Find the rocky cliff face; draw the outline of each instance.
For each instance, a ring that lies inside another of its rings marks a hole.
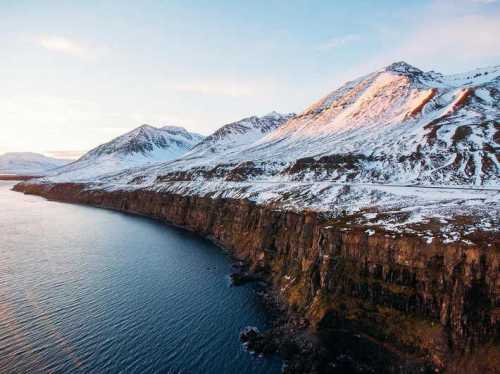
[[[15,190],[61,201],[87,204],[147,216],[186,228],[213,239],[229,250],[236,257],[247,261],[252,270],[271,282],[278,298],[284,303],[287,313],[303,317],[308,330],[326,351],[327,361],[335,346],[346,340],[345,333],[352,339],[361,339],[403,359],[395,366],[384,366],[384,370],[398,372],[398,366],[411,356],[432,363],[438,368],[448,367],[449,372],[461,372],[465,369],[495,372],[500,355],[499,343],[500,333],[500,259],[498,235],[486,234],[480,245],[468,245],[462,242],[450,243],[428,243],[416,236],[366,232],[366,228],[343,224],[342,220],[329,222],[319,214],[311,211],[300,213],[275,209],[244,200],[175,195],[144,190],[107,192],[100,190],[87,190],[85,185],[72,184],[42,185],[20,183]],[[335,372],[331,363],[324,362],[322,367],[311,369],[320,372]],[[486,351],[489,359],[479,359]]]

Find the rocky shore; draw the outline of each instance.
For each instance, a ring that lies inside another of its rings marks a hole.
[[[433,241],[429,242],[415,235],[396,235],[382,231],[368,232],[366,228],[347,224],[345,220],[332,221],[315,211],[293,212],[240,199],[226,199],[184,195],[142,190],[108,192],[80,184],[36,184],[29,182],[15,185],[16,191],[43,196],[52,200],[84,204],[147,216],[191,230],[220,244],[247,267],[236,276],[236,282],[259,279],[270,285],[261,292],[274,317],[274,327],[268,332],[247,331],[241,336],[249,349],[259,354],[278,353],[285,359],[285,373],[335,373],[366,372],[413,373],[443,371],[454,373],[495,373],[500,364],[500,240],[498,232],[478,233],[480,239],[473,243]]]

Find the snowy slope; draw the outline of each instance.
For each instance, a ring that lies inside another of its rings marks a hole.
[[[0,174],[8,174],[27,175],[36,176],[43,175],[48,171],[66,164],[70,161],[47,157],[41,154],[25,152],[13,152],[11,153],[6,153],[0,156]]]
[[[254,143],[283,124],[295,115],[293,113],[281,114],[274,111],[261,117],[253,116],[234,122],[224,125],[202,141],[183,157],[183,160],[188,160],[189,166],[194,165],[194,159],[201,159],[203,164],[212,159],[217,159],[220,155],[225,153],[230,150],[234,152]]]
[[[112,172],[117,172],[128,168],[142,166],[158,162],[165,162],[180,157],[203,139],[202,135],[191,133],[181,127],[169,126],[158,128],[147,125],[143,125],[131,131],[93,149],[74,162],[54,171],[50,176],[56,181],[79,180],[88,180]]]
[[[241,145],[231,140],[227,144],[236,143],[236,147],[218,147],[213,154],[209,154],[210,146],[197,147],[181,160],[150,172],[163,174],[162,180],[175,179],[203,179],[251,180],[272,178],[282,180],[328,180],[340,182],[457,185],[499,185],[500,165],[499,159],[500,123],[500,66],[447,76],[434,72],[424,72],[403,62],[399,62],[346,84],[313,104],[300,114],[289,119],[286,123],[253,142],[253,138]]]

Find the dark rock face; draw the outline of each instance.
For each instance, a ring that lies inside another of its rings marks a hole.
[[[361,171],[363,162],[368,161],[376,161],[373,157],[360,154],[347,154],[343,155],[339,154],[335,154],[327,156],[323,156],[316,160],[316,159],[312,157],[302,158],[297,160],[281,173],[285,175],[291,175],[295,178],[299,179],[304,176],[305,173],[312,173],[316,176],[326,173],[330,178],[335,172],[339,175],[348,175],[347,180],[349,180]]]
[[[257,281],[260,279],[254,275],[253,274],[239,271],[236,272],[233,272],[230,276],[233,285],[237,286],[243,284],[252,282]]]
[[[268,355],[272,354],[276,352],[278,348],[278,344],[273,337],[271,331],[262,333],[255,327],[246,327],[240,334],[240,338],[241,342],[245,345],[249,352],[255,353],[261,355]]]
[[[498,235],[486,238],[482,245],[469,245],[459,242],[446,244],[436,241],[428,244],[417,236],[394,236],[381,232],[369,236],[364,228],[329,226],[318,213],[309,211],[300,213],[278,210],[241,200],[174,195],[150,191],[115,191],[85,190],[86,186],[73,184],[41,185],[21,183],[14,190],[43,196],[54,200],[86,204],[147,216],[186,228],[212,239],[226,248],[238,259],[244,260],[252,273],[258,274],[272,285],[274,299],[280,302],[283,322],[275,334],[297,336],[306,332],[312,336],[313,346],[301,345],[300,341],[285,339],[277,349],[291,361],[285,372],[341,372],[338,367],[349,367],[352,372],[370,372],[365,366],[352,364],[364,359],[379,367],[378,372],[411,372],[449,367],[451,372],[459,372],[464,366],[471,372],[481,365],[481,373],[496,372],[495,362],[500,362],[500,248]],[[488,351],[488,363],[477,356]],[[260,332],[254,340],[262,342]],[[309,352],[309,361],[303,354]]]

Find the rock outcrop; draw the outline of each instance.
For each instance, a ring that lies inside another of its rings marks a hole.
[[[103,190],[89,189],[83,184],[45,184],[19,183],[14,190],[39,195],[54,200],[92,205],[150,217],[188,229],[213,240],[229,250],[235,257],[246,262],[254,273],[262,275],[272,286],[276,299],[280,301],[287,315],[302,318],[305,329],[291,328],[292,333],[308,334],[318,349],[309,363],[305,357],[298,361],[299,350],[290,349],[288,372],[338,372],[340,362],[348,357],[347,352],[375,365],[375,372],[415,372],[423,368],[440,370],[446,368],[451,372],[496,372],[500,354],[500,239],[497,233],[484,233],[480,244],[428,242],[418,236],[389,234],[381,231],[367,233],[366,228],[347,225],[340,220],[331,222],[315,211],[293,212],[256,204],[245,200],[176,195],[145,190],[107,192]],[[356,368],[348,370],[369,371],[364,365]],[[376,357],[391,357],[379,363]],[[341,345],[346,345],[346,351],[338,352]]]

